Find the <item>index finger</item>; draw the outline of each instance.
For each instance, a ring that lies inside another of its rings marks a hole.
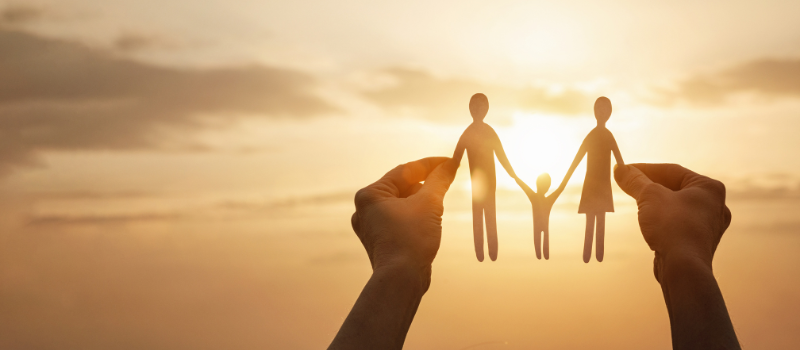
[[[703,185],[715,181],[707,177],[696,173],[678,164],[650,164],[638,163],[636,164],[628,164],[638,169],[651,180],[656,183],[660,184],[673,191],[678,191],[682,189]]]
[[[448,157],[428,157],[400,165],[389,171],[380,179],[368,187],[378,191],[385,195],[390,195],[396,197],[400,197],[405,193],[407,193],[412,186],[419,183],[427,178],[429,174],[441,164],[449,159]]]

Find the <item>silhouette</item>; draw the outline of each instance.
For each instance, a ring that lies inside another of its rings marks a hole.
[[[519,178],[516,179],[517,183],[522,187],[532,204],[533,218],[533,226],[534,242],[537,259],[541,259],[542,251],[545,259],[549,259],[549,218],[552,207],[556,200],[563,191],[566,185],[565,181],[552,193],[548,196],[544,196],[551,186],[551,179],[548,173],[543,173],[537,179],[536,184],[538,192],[535,192]],[[542,235],[544,239],[542,247]]]
[[[376,182],[358,191],[355,197],[356,210],[351,219],[354,231],[366,252],[374,271],[327,349],[331,350],[352,349],[402,349],[411,325],[435,273],[431,268],[441,243],[442,201],[455,176],[458,163],[439,157],[432,157],[398,166]],[[675,164],[636,164],[616,168],[615,175],[618,185],[637,201],[640,228],[651,250],[655,251],[654,274],[661,287],[669,318],[674,349],[741,349],[721,291],[712,269],[714,254],[731,220],[731,212],[725,204],[725,188],[722,183]],[[397,269],[374,268],[389,262],[411,268],[399,273]],[[666,251],[688,256],[693,259],[666,259]],[[540,311],[525,300],[520,300],[517,305],[523,308],[530,304],[531,312]],[[571,329],[569,335],[582,333],[581,329]],[[409,198],[406,193],[412,193],[423,201]],[[620,334],[627,335],[632,330],[621,330]],[[591,342],[583,348],[596,348]],[[572,339],[567,339],[564,344],[573,343]],[[417,187],[424,178],[425,184]],[[624,292],[629,288],[617,288]]]
[[[490,259],[494,262],[497,258],[498,247],[495,194],[496,187],[495,164],[494,159],[496,154],[498,160],[511,177],[517,178],[504,152],[500,139],[492,127],[483,122],[489,108],[488,98],[483,94],[479,92],[470,98],[469,109],[474,121],[464,132],[458,142],[453,158],[456,162],[460,162],[466,149],[471,177],[472,192],[473,230],[476,256],[479,261],[484,261],[483,236],[483,221],[484,215],[486,220],[486,234]]]
[[[614,212],[611,188],[609,152],[613,152],[617,165],[625,166],[616,142],[612,134],[605,126],[612,112],[612,106],[609,99],[601,96],[595,101],[594,110],[597,126],[587,135],[565,177],[563,184],[567,182],[582,159],[587,153],[587,169],[578,212],[586,214],[586,227],[583,260],[588,263],[591,257],[592,241],[596,225],[596,257],[599,262],[603,261],[604,252],[605,212]]]

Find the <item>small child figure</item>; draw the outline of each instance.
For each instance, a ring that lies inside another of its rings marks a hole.
[[[538,192],[535,192],[520,179],[516,178],[516,182],[520,185],[527,195],[532,204],[533,218],[534,242],[537,259],[541,259],[542,247],[542,232],[544,236],[544,258],[549,260],[549,217],[553,204],[565,188],[566,182],[563,182],[550,196],[544,196],[551,186],[551,179],[548,173],[543,173],[537,179],[536,184]]]

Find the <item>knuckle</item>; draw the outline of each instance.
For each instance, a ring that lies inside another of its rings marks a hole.
[[[357,209],[362,208],[371,202],[372,195],[368,186],[357,191],[354,197],[354,203]]]
[[[724,200],[726,193],[726,187],[721,181],[714,179],[706,177],[705,181],[699,186],[704,189],[707,193],[712,195],[714,199],[719,199]]]
[[[356,234],[359,234],[360,228],[360,226],[358,214],[356,211],[351,217],[351,225],[353,229]]]
[[[431,207],[431,212],[437,216],[437,217],[441,218],[441,217],[444,213],[444,206],[440,203],[434,203]]]
[[[730,225],[732,221],[732,214],[730,210],[727,206],[724,206],[723,211],[723,224],[722,231],[723,233],[727,230]]]
[[[711,178],[707,185],[709,189],[710,190],[716,194],[723,196],[725,195],[726,191],[725,185],[720,181]]]

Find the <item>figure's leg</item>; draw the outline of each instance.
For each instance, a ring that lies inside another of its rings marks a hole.
[[[599,262],[602,262],[604,257],[604,244],[605,222],[605,212],[597,213],[596,234],[596,257]]]
[[[498,252],[498,243],[496,219],[496,209],[495,192],[492,188],[486,195],[484,211],[486,222],[487,240],[490,259],[494,262],[497,258]]]
[[[534,239],[535,251],[537,259],[541,259],[541,236],[542,232],[539,230],[535,230],[534,233]]]
[[[587,263],[590,261],[592,246],[592,242],[594,233],[595,219],[595,213],[586,213],[586,227],[584,248],[583,257],[584,262]]]
[[[484,213],[483,203],[481,203],[479,198],[476,198],[475,193],[473,193],[472,207],[473,223],[473,230],[475,251],[478,261],[482,262],[484,260],[483,235],[483,211]]]
[[[549,228],[546,228],[543,232],[544,237],[543,244],[543,254],[545,259],[549,261]]]

